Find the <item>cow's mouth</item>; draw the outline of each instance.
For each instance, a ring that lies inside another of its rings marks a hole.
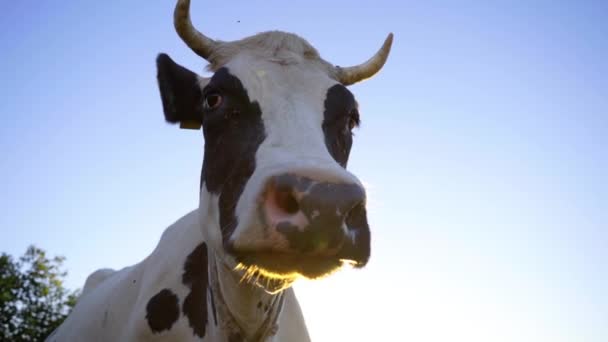
[[[270,278],[293,278],[299,276],[314,279],[328,275],[341,266],[341,261],[333,257],[307,256],[282,253],[263,252],[261,253],[245,253],[237,255],[237,261],[242,265],[248,268],[253,268],[259,271],[263,275]]]
[[[272,279],[292,279],[300,277],[311,279],[315,279],[327,276],[331,274],[345,265],[350,265],[359,268],[364,266],[367,262],[367,258],[359,258],[354,255],[348,256],[341,252],[334,255],[313,255],[294,253],[267,251],[252,251],[250,252],[235,252],[234,255],[241,268],[248,269],[252,272],[256,272],[260,275]]]

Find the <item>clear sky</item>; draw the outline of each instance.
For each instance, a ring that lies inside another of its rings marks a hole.
[[[295,286],[315,341],[567,341],[608,341],[608,3],[579,1],[462,2],[430,1],[225,1],[192,0],[193,22],[210,36],[228,41],[273,28],[293,32],[307,38],[326,59],[340,65],[359,64],[376,51],[389,31],[395,34],[393,49],[385,68],[373,79],[351,87],[361,106],[362,126],[357,132],[349,168],[369,186],[373,245],[371,262],[365,270],[347,270],[320,282],[303,282]],[[202,73],[204,63],[177,38],[172,26],[173,1],[22,1],[3,1],[0,5],[0,185],[0,251],[20,256],[30,243],[67,258],[68,287],[79,288],[89,272],[101,267],[120,268],[137,262],[152,251],[165,227],[196,206],[203,142],[199,132],[180,130],[164,123],[155,77],[155,55],[167,51],[177,62]]]

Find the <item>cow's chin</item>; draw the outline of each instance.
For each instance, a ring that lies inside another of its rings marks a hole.
[[[237,269],[243,271],[243,279],[262,287],[269,293],[276,293],[290,286],[297,278],[317,279],[328,276],[338,270],[345,264],[356,264],[336,257],[326,257],[270,252],[249,252],[247,253],[236,253],[235,257],[238,263]],[[360,264],[355,267],[362,267]]]
[[[295,254],[271,252],[251,252],[249,253],[241,253],[237,254],[237,259],[242,267],[256,271],[265,277],[273,279],[289,279],[301,277],[312,279],[320,278],[331,274],[342,266],[343,262],[336,257],[315,256]]]

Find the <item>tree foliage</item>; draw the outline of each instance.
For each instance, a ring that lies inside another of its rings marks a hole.
[[[34,246],[30,246],[24,255],[17,260],[4,252],[0,257],[0,341],[40,341],[45,339],[54,329],[60,325],[76,302],[77,291],[71,292],[63,287],[63,281],[67,273],[61,269],[65,258],[58,256],[51,258],[47,257],[45,251]]]

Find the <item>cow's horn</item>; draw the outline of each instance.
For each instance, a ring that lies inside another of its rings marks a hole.
[[[387,60],[391,47],[393,39],[393,35],[391,32],[385,40],[382,46],[376,54],[364,63],[356,66],[348,67],[336,67],[336,79],[344,85],[350,85],[361,81],[371,77],[381,69]]]
[[[174,12],[174,25],[177,32],[181,38],[195,53],[204,58],[208,59],[212,52],[217,47],[218,43],[212,39],[204,35],[194,28],[190,19],[190,0],[178,0]]]

